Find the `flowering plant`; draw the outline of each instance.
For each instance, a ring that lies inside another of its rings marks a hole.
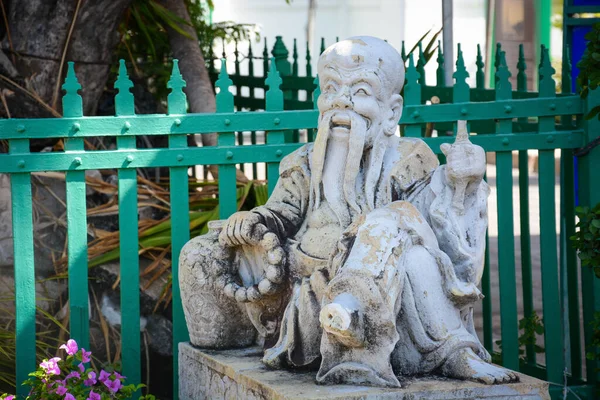
[[[90,362],[91,352],[79,347],[75,340],[70,339],[60,347],[68,354],[64,360],[59,357],[44,359],[35,372],[29,374],[30,378],[22,384],[32,387],[26,399],[31,400],[37,399],[52,400],[95,400],[118,399],[127,399],[145,385],[124,385],[125,378],[116,371],[109,371],[101,370],[99,374],[93,368],[86,368],[85,364]],[[16,400],[15,395],[0,394],[0,400]],[[140,396],[140,400],[155,400],[153,395]]]

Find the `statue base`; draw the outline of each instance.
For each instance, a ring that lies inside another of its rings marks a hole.
[[[183,400],[216,399],[342,399],[368,399],[372,400],[387,399],[488,399],[550,399],[548,392],[548,383],[519,373],[520,383],[497,385],[485,385],[469,381],[462,381],[431,377],[401,380],[402,389],[379,388],[366,386],[336,385],[328,386],[315,384],[316,371],[301,371],[269,370],[261,363],[262,351],[259,347],[230,350],[204,350],[195,348],[188,343],[180,343],[179,348],[179,398]]]

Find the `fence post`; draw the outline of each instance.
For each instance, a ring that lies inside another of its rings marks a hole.
[[[496,152],[498,221],[503,221],[498,228],[498,259],[500,294],[501,335],[502,339],[502,360],[505,367],[518,371],[519,367],[518,318],[514,250],[513,195],[512,156],[512,152],[509,150]],[[512,87],[509,79],[511,74],[507,67],[504,52],[501,52],[498,58],[498,68],[496,74],[496,100],[506,100],[512,98]],[[513,107],[507,105],[504,110],[508,118],[498,120],[496,131],[500,134],[512,134],[512,120],[510,116]],[[505,144],[510,144],[510,139],[508,135],[503,139]]]
[[[70,170],[65,173],[67,205],[68,260],[70,327],[70,337],[76,340],[80,346],[89,350],[88,282],[86,193],[85,170]],[[68,69],[63,88],[66,92],[62,99],[63,107],[63,117],[68,118],[83,117],[82,97],[77,93],[81,87],[75,74],[73,62],[68,62]],[[83,138],[67,137],[64,144],[65,152],[85,150]],[[80,130],[80,125],[74,122],[68,136],[76,136]],[[72,169],[79,169],[82,165],[82,159],[76,156],[73,160]]]
[[[275,58],[271,58],[271,67],[265,83],[269,88],[266,94],[266,111],[283,111],[283,93],[280,88],[282,81],[278,71]],[[267,164],[267,174],[269,195],[271,194],[277,182],[279,174],[279,162],[271,162]],[[285,142],[284,132],[275,130],[267,132],[267,144],[281,144]],[[275,124],[279,124],[278,117],[274,122]]]
[[[173,335],[172,339],[173,357],[173,398],[178,399],[179,382],[178,377],[178,344],[189,340],[189,336],[182,306],[179,282],[178,260],[181,249],[190,238],[188,174],[188,166],[184,164],[184,155],[179,153],[176,157],[176,163],[182,165],[170,167],[171,235],[171,245],[172,293],[172,309]],[[168,115],[174,115],[187,114],[186,96],[183,90],[186,84],[178,68],[178,60],[173,60],[173,67],[170,79],[166,86],[172,90],[168,97]],[[187,134],[177,135],[177,130],[183,123],[182,118],[176,118],[168,138],[169,149],[187,149]]]
[[[600,140],[600,122],[597,116],[582,123],[585,133],[585,143],[592,146],[586,154],[577,157],[578,173],[578,197],[580,206],[593,207],[600,202],[600,187],[597,183],[597,177],[600,170],[600,145],[593,146],[594,141]],[[592,346],[594,331],[591,325],[595,318],[594,314],[600,311],[600,281],[590,267],[583,267],[581,273],[585,346]],[[586,359],[587,379],[590,384],[594,385],[599,381],[598,370],[600,362],[596,359]],[[600,103],[600,89],[590,90],[584,104],[584,115],[588,114],[592,109]],[[586,348],[586,352],[596,350],[591,348]]]
[[[541,272],[544,322],[545,331],[546,379],[553,383],[562,384],[565,365],[563,333],[563,323],[562,302],[559,283],[560,280],[557,255],[556,234],[555,173],[555,166],[554,150],[539,150],[539,182],[540,226]],[[555,72],[550,63],[548,51],[543,45],[540,52],[539,78],[539,97],[555,97],[555,83],[552,76]],[[549,117],[539,117],[538,132],[544,132],[555,131],[555,117]]]
[[[420,75],[415,66],[412,52],[409,56],[409,64],[406,73],[406,83],[404,89],[404,100],[405,106],[420,105],[421,97],[421,86],[419,82]],[[416,124],[412,124],[404,126],[404,136],[411,137],[421,137],[421,126]],[[420,117],[419,111],[413,111],[409,118],[414,121],[418,121]]]
[[[219,202],[219,215],[221,219],[225,219],[238,210],[237,209],[236,170],[235,164],[223,164],[218,166]],[[226,68],[226,61],[224,57],[221,61],[221,68],[216,85],[220,90],[216,97],[216,109],[217,113],[230,113],[234,111],[234,97],[229,88],[233,83],[229,77]],[[218,147],[224,147],[235,146],[235,133],[231,132],[222,132],[218,134]],[[233,156],[233,152],[229,151],[225,153],[225,159],[231,159]],[[227,117],[223,122],[225,127],[229,126],[231,122]]]
[[[528,159],[528,150],[522,150],[518,152],[518,162],[519,174],[518,178],[519,186],[519,201],[521,261],[523,300],[524,318],[529,319],[533,314],[534,310],[533,305],[531,252],[529,216],[529,182]],[[527,79],[526,70],[527,66],[525,61],[523,44],[519,44],[519,57],[517,65],[518,72],[517,77],[517,92],[527,92]],[[535,365],[536,361],[535,347],[532,342],[526,345],[526,356],[527,362],[531,365]],[[527,123],[528,118],[519,118],[518,123]]]
[[[117,149],[132,151],[124,157],[123,167],[118,170],[119,233],[120,239],[120,261],[121,323],[122,363],[123,374],[128,377],[129,382],[136,384],[141,383],[140,298],[139,283],[138,226],[137,175],[135,167],[136,137],[130,135],[117,137]],[[134,99],[130,89],[133,85],[127,74],[124,60],[120,60],[119,74],[114,86],[119,92],[115,99],[115,110],[117,116],[131,116],[134,120]],[[131,121],[125,121],[121,133],[127,133],[131,126]]]

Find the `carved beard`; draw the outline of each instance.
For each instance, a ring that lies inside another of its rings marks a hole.
[[[341,226],[346,227],[351,223],[354,216],[369,212],[378,205],[380,196],[377,190],[382,170],[384,156],[387,149],[388,136],[384,134],[380,125],[372,125],[367,129],[366,121],[356,113],[350,112],[351,124],[348,140],[336,139],[330,136],[331,130],[330,124],[333,112],[328,112],[321,117],[311,159],[311,191],[315,209],[319,208],[322,196],[326,199],[332,210],[338,218]],[[326,189],[322,186],[326,180]]]

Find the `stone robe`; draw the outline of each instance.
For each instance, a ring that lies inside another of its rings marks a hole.
[[[451,208],[453,191],[446,181],[445,166],[439,166],[437,157],[422,140],[392,136],[386,151],[379,181],[374,192],[375,209],[353,217],[351,226],[341,226],[324,197],[315,208],[314,191],[310,191],[312,143],[305,145],[281,161],[279,180],[266,205],[252,210],[262,216],[268,228],[287,240],[289,274],[293,283],[292,293],[284,313],[278,343],[265,352],[264,363],[274,367],[285,365],[294,367],[315,366],[323,358],[317,380],[325,382],[339,382],[339,364],[345,364],[344,373],[347,377],[349,368],[355,376],[354,382],[378,382],[383,385],[398,386],[394,376],[430,372],[439,367],[453,350],[469,346],[485,359],[490,358],[474,333],[471,304],[482,297],[477,287],[482,275],[489,188],[484,180],[467,188],[464,213]],[[377,297],[361,307],[369,316],[364,329],[366,346],[350,349],[323,332],[319,319],[321,308],[345,290],[362,298]],[[362,274],[364,284],[356,285],[355,274]],[[377,335],[377,343],[370,343],[369,335]],[[389,335],[372,333],[378,330],[388,331]],[[413,262],[407,262],[408,253],[412,254]],[[349,289],[345,282],[354,285]]]

